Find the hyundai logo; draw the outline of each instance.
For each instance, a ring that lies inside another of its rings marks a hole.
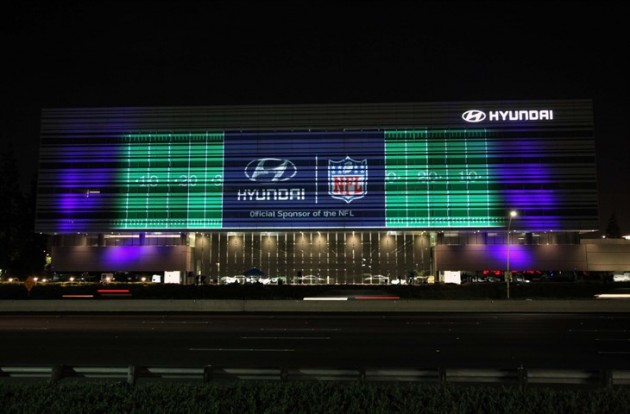
[[[462,119],[466,121],[466,122],[477,123],[482,121],[486,119],[486,115],[483,111],[479,110],[468,110],[462,114]]]
[[[294,177],[297,173],[297,168],[293,162],[287,159],[271,158],[264,158],[260,159],[256,159],[249,162],[244,171],[245,175],[249,178],[250,181],[259,182],[280,182],[287,181]]]
[[[478,123],[487,119],[490,122],[521,122],[525,121],[529,122],[534,121],[554,121],[554,111],[551,109],[545,109],[541,110],[537,109],[519,109],[517,110],[491,110],[486,113],[480,110],[468,110],[462,114],[462,119],[471,123]]]

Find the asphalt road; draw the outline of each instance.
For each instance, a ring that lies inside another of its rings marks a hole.
[[[508,368],[601,369],[630,369],[630,314],[626,313],[407,313],[297,313],[242,313],[191,314],[0,314],[0,366],[48,365],[55,364],[94,366],[126,366],[130,365],[192,367],[209,365],[227,367],[301,367]]]

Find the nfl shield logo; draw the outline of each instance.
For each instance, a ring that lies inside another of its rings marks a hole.
[[[346,156],[346,158],[338,161],[329,160],[328,174],[329,184],[329,193],[332,198],[344,200],[347,203],[363,197],[367,194],[367,190],[368,168],[366,159],[358,161]]]

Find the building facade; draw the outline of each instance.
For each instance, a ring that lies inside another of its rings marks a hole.
[[[269,274],[288,277],[310,273],[335,283],[354,283],[367,273],[399,277],[413,272],[436,275],[445,271],[479,272],[488,269],[505,269],[511,259],[512,269],[594,271],[579,235],[598,229],[597,186],[592,105],[590,100],[551,100],[423,103],[126,108],[45,109],[42,115],[36,230],[51,235],[51,259],[55,272],[132,272],[175,275],[184,284],[203,276],[214,279],[256,267]],[[518,216],[510,220],[510,210],[518,211]]]

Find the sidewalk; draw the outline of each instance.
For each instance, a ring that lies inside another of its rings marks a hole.
[[[27,313],[50,312],[66,313],[95,312],[258,312],[418,312],[487,312],[502,313],[506,312],[545,313],[589,313],[630,312],[630,299],[541,300],[384,300],[311,301],[293,300],[165,300],[121,299],[108,299],[26,300],[0,300],[0,313]]]

